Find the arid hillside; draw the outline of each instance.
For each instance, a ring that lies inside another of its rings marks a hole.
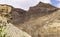
[[[44,4],[46,3],[39,2],[36,6],[32,7],[29,7],[31,8],[27,11],[26,11],[22,9],[17,8],[13,8],[12,13],[12,19],[14,24],[23,24],[25,22],[29,21],[31,19],[36,19],[43,16],[48,15],[52,13],[53,13],[53,12],[58,10],[59,9],[49,4]]]
[[[46,24],[49,25],[50,22],[55,20],[56,18],[58,18],[58,16],[60,15],[60,9],[53,6],[49,4],[45,4],[45,3],[39,2],[40,3],[33,7],[30,7],[30,9],[28,11],[25,11],[21,9],[17,9],[12,12],[12,19],[11,20],[12,20],[12,24],[13,24],[20,29],[28,33],[28,34],[30,34],[32,37],[55,37],[55,34],[56,34],[57,37],[60,34],[56,33],[54,34],[53,32],[57,32],[57,31],[51,31],[51,29],[55,30],[53,28],[49,27],[49,28],[51,28],[50,30],[47,29],[47,30],[46,30],[46,28],[45,28],[46,31],[43,31],[44,29],[43,29],[45,27]],[[46,31],[48,31],[48,34],[46,34],[47,32]],[[51,33],[49,31],[51,31]],[[42,31],[39,31],[42,30]],[[42,33],[44,33],[42,34]],[[52,25],[53,26],[53,25]],[[48,27],[48,26],[47,26]],[[52,34],[53,34],[53,35]],[[57,34],[58,34],[58,35]]]
[[[45,35],[44,36],[45,32],[44,34],[42,34],[43,32],[39,30],[42,30],[40,29],[45,30],[43,29],[46,24],[50,25],[49,24],[50,22],[54,20],[56,19],[54,18],[58,18],[56,17],[60,14],[60,10],[57,8],[49,4],[46,4],[41,2],[39,3],[35,6],[33,7],[29,7],[31,8],[27,11],[25,11],[21,9],[14,9],[14,11],[12,13],[12,17],[11,21],[12,19],[12,24],[13,24],[20,29],[26,32],[32,36],[33,37],[45,37]],[[48,34],[46,34],[48,37],[51,36],[52,37],[56,36],[55,35],[53,36],[49,34],[50,35],[48,36]],[[49,31],[47,32],[49,33]],[[52,31],[51,33],[53,33]],[[53,26],[53,25],[52,24],[52,26]],[[47,25],[47,27],[48,27],[48,26]],[[41,29],[41,27],[42,27],[42,28]],[[47,28],[47,30],[48,30],[48,29]],[[51,31],[51,30],[50,29],[50,31]]]
[[[14,26],[15,25],[11,23],[10,20],[11,18],[12,20],[11,12],[12,14],[13,8],[13,7],[9,5],[1,4],[0,5],[0,37],[32,37],[30,35],[20,29],[18,29],[18,28]]]
[[[14,8],[14,7],[8,5],[7,6],[9,6],[8,8],[8,10],[7,9],[6,7],[4,7],[5,8],[5,11],[0,14],[2,14],[1,16],[4,16],[4,17],[8,18],[7,21],[9,23],[13,24],[15,27],[19,28],[20,30],[24,31],[33,37],[60,37],[60,30],[59,30],[60,29],[59,26],[60,24],[59,23],[60,23],[60,21],[58,21],[60,19],[58,18],[60,16],[60,9],[53,6],[49,4],[44,3],[40,2],[36,6],[30,7],[30,9],[28,11],[26,11],[22,9],[19,9],[19,8]],[[6,10],[8,11],[8,13],[5,12]],[[54,23],[58,22],[57,24]],[[56,19],[58,19],[57,21]],[[1,9],[4,10],[4,9]],[[56,21],[55,20],[56,20]]]

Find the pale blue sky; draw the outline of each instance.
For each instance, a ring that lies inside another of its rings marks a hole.
[[[49,3],[55,6],[60,8],[60,0],[0,0],[0,4],[6,4],[11,5],[17,8],[21,8],[27,10],[28,10],[30,6],[36,6],[34,5],[38,4],[39,1],[40,3],[40,1],[45,3]]]
[[[56,6],[56,7],[60,8],[60,0],[50,0],[52,5]]]

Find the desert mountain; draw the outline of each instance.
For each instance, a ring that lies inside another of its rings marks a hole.
[[[26,32],[31,35],[32,37],[45,37],[45,36],[51,36],[54,37],[55,36],[55,34],[53,34],[53,32],[50,29],[51,33],[48,35],[48,34],[46,34],[47,32],[46,33],[43,31],[44,30],[44,26],[55,19],[59,14],[60,11],[59,11],[60,9],[57,8],[49,4],[43,3],[42,2],[39,2],[36,6],[30,7],[30,9],[28,11],[25,11],[21,9],[14,9],[14,11],[12,12],[12,21],[14,21],[12,22],[17,27],[20,29]],[[49,34],[48,26],[47,26],[47,30]],[[52,36],[52,34],[54,35],[54,36]],[[40,30],[42,30],[41,32]],[[54,18],[53,17],[54,17]],[[53,26],[53,25],[52,25]],[[46,28],[45,29],[46,29]],[[53,28],[52,28],[53,29]],[[57,31],[56,31],[57,32]],[[43,33],[43,34],[42,33]],[[51,34],[52,33],[52,34]],[[45,34],[46,34],[46,35]]]
[[[6,18],[8,18],[7,22],[12,23],[14,26],[18,27],[19,29],[22,30],[26,32],[32,36],[32,37],[58,37],[57,34],[59,35],[60,33],[59,34],[57,33],[59,30],[58,29],[60,29],[60,28],[58,28],[58,26],[56,27],[56,25],[54,25],[55,22],[58,22],[54,20],[58,19],[59,15],[60,15],[60,9],[55,7],[49,4],[43,3],[42,2],[39,2],[36,6],[30,7],[30,9],[28,11],[26,11],[22,9],[19,9],[19,8],[15,8],[11,6],[7,8],[11,10],[7,10],[9,13],[7,13],[7,14],[5,13],[4,12],[2,13]],[[60,22],[58,21],[60,23]],[[51,22],[53,22],[51,23]],[[50,25],[50,24],[52,24]],[[44,31],[44,30],[46,30]],[[54,31],[54,30],[56,30]],[[58,23],[57,23],[58,24]],[[58,28],[58,29],[57,28]],[[50,32],[51,31],[51,32]]]
[[[30,9],[28,11],[22,10],[22,9],[16,9],[14,8],[14,11],[12,12],[12,23],[17,27],[20,29],[28,33],[28,34],[30,34],[32,37],[47,37],[47,36],[54,37],[57,36],[57,33],[55,34],[53,33],[53,31],[51,31],[51,29],[50,29],[51,33],[49,31],[48,29],[51,28],[51,27],[49,27],[50,26],[49,24],[51,21],[54,21],[58,16],[60,14],[60,9],[53,6],[49,4],[43,3],[42,2],[39,2],[36,6],[30,7]],[[48,26],[45,27],[46,23]],[[52,29],[54,30],[53,28],[55,27],[52,27]],[[44,32],[44,28],[45,28],[45,32]],[[48,34],[46,34],[47,32],[48,31]],[[46,30],[46,27],[47,27],[47,30]],[[54,32],[57,32],[57,31],[54,31]],[[53,26],[53,24],[52,25]],[[50,34],[48,35],[48,34]],[[46,32],[46,33],[45,33]],[[46,34],[46,35],[45,34]],[[53,34],[53,35],[52,35]],[[59,34],[58,35],[59,35]]]
[[[25,22],[30,20],[31,19],[35,19],[43,16],[48,15],[52,13],[57,10],[59,9],[49,4],[44,4],[46,3],[39,2],[36,6],[30,7],[31,8],[27,11],[26,11],[22,9],[17,8],[13,8],[12,14],[13,20],[12,18],[13,22],[13,23],[17,24],[21,24]]]

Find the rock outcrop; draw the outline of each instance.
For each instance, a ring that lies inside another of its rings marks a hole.
[[[13,7],[9,5],[2,5],[2,4],[0,5],[0,37],[2,37],[3,36],[3,37],[7,37],[8,36],[8,37],[32,37],[28,34],[20,29],[19,29],[16,27],[11,22],[9,22],[12,19],[12,11],[13,11]],[[6,33],[5,36],[4,33]],[[5,27],[3,27],[4,25]],[[4,32],[2,33],[2,31]],[[17,10],[16,11],[18,12]],[[7,27],[5,28],[5,27]],[[3,28],[3,29],[2,29]],[[5,29],[6,29],[6,30]],[[4,30],[5,30],[5,31]],[[4,36],[3,35],[4,35]]]

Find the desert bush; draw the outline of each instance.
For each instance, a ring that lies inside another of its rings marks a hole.
[[[9,36],[8,35],[6,32],[4,32],[6,29],[6,25],[4,23],[4,26],[1,22],[0,25],[0,37],[11,37]]]

